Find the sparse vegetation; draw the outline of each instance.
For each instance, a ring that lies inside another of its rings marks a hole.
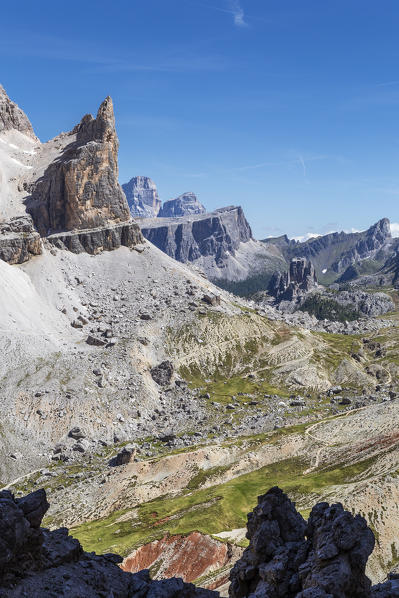
[[[348,306],[344,306],[333,299],[329,297],[325,297],[319,294],[313,294],[306,298],[305,302],[301,305],[300,310],[315,316],[319,320],[325,319],[342,322],[347,321],[352,321],[357,319],[360,317],[360,313],[356,310]]]

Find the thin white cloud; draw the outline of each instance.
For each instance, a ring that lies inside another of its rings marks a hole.
[[[313,233],[309,233],[309,232],[302,235],[294,236],[293,239],[300,242],[303,242],[313,238],[316,238],[322,236],[321,234]]]
[[[228,4],[229,10],[233,16],[234,24],[238,27],[247,27],[248,25],[245,20],[245,16],[244,11],[241,5],[239,0],[228,0]]]
[[[301,154],[298,155],[298,159],[297,161],[302,168],[303,170],[303,177],[305,182],[308,182],[307,177],[307,171],[306,164],[305,160]]]
[[[392,237],[399,237],[399,223],[390,222],[390,226]]]
[[[309,232],[302,235],[294,236],[293,239],[297,241],[303,242],[308,240],[314,238],[331,234],[338,231],[332,230],[322,233],[317,233]],[[341,232],[343,232],[348,234],[351,233],[357,233],[362,232],[361,230],[353,228],[349,229],[346,229]],[[396,226],[398,227],[398,232],[397,236],[399,236],[399,222]]]

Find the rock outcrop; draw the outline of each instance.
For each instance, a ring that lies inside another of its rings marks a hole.
[[[307,525],[301,516],[297,513],[293,504],[279,488],[274,487],[258,499],[258,503],[253,512],[248,515],[248,530],[247,534],[250,544],[232,570],[231,575],[230,598],[326,598],[368,598],[379,595],[392,596],[396,594],[377,594],[371,588],[371,583],[365,573],[367,560],[374,547],[374,537],[365,520],[359,515],[354,516],[343,509],[341,504],[318,503],[312,510]]]
[[[268,291],[275,298],[277,302],[286,301],[292,302],[300,299],[310,291],[317,287],[317,279],[314,267],[310,261],[304,258],[293,258],[290,263],[289,271],[283,273],[279,272],[275,272],[270,281]]]
[[[30,216],[27,215],[22,217],[16,217],[6,221],[0,222],[0,259],[7,262],[12,265],[22,263],[27,261],[33,256],[42,254],[42,247],[40,235],[34,228],[32,220]]]
[[[161,205],[156,185],[149,177],[141,176],[135,176],[127,183],[122,185],[122,187],[127,199],[131,215],[135,218],[149,218],[156,217],[160,211]]]
[[[140,222],[142,233],[146,238],[171,257],[182,262],[192,262],[203,256],[213,256],[216,262],[222,263],[228,253],[234,255],[240,244],[250,240],[252,236],[251,230],[241,207],[226,207],[211,213],[194,215],[189,217],[170,219],[153,219]]]
[[[269,492],[258,498],[258,503],[253,512],[248,515],[247,534],[250,544],[232,570],[230,576],[231,584],[229,594],[231,598],[242,598],[252,595],[260,598],[272,596],[288,598],[294,598],[301,588],[298,572],[297,558],[300,551],[305,542],[305,532],[306,524],[302,517],[296,511],[294,505],[279,488],[272,488]]]
[[[164,203],[158,214],[158,217],[182,217],[197,214],[201,214],[206,213],[206,209],[198,200],[196,196],[193,192],[187,192],[174,199],[170,200]]]
[[[28,209],[32,215],[36,226],[42,237],[59,232],[105,227],[127,221],[131,218],[125,196],[118,182],[118,165],[117,158],[119,142],[116,134],[112,100],[108,96],[101,105],[95,118],[86,114],[72,132],[76,135],[76,140],[66,146],[60,158],[51,163],[39,180],[33,184],[31,197],[28,203]]]
[[[102,596],[118,598],[209,598],[219,596],[215,592],[200,589],[177,578],[152,581],[147,570],[134,574],[125,572],[116,565],[123,560],[118,555],[110,554],[98,556],[93,553],[85,553],[77,540],[69,536],[66,527],[51,531],[39,527],[43,517],[49,507],[44,490],[39,490],[21,499],[15,499],[10,491],[0,491],[0,595],[4,598],[19,598],[26,596],[37,598],[63,597],[68,598],[98,598]]]
[[[37,139],[35,135],[31,124],[28,118],[25,114],[19,107],[19,106],[10,99],[1,84],[0,87],[0,133],[4,131],[15,129],[21,132],[35,140]]]

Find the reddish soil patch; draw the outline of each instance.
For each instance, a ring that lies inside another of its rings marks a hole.
[[[242,550],[234,546],[220,542],[210,537],[197,532],[193,532],[186,536],[179,535],[173,536],[166,536],[160,540],[144,545],[125,558],[121,566],[124,571],[134,572],[152,568],[154,572],[153,577],[157,579],[172,577],[181,577],[184,581],[191,582],[204,575],[210,573],[235,562],[240,555]],[[224,571],[223,579],[227,575]]]
[[[366,450],[373,449],[383,449],[391,447],[399,442],[399,432],[393,432],[392,434],[380,435],[372,438],[366,442],[362,443],[356,450],[357,453],[362,452]]]

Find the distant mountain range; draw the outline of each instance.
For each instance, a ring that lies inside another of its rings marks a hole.
[[[272,245],[279,248],[284,257],[288,261],[294,257],[305,257],[312,261],[319,280],[325,285],[336,281],[345,282],[364,274],[374,274],[383,269],[388,259],[395,255],[399,246],[399,239],[392,239],[390,228],[390,223],[387,218],[383,218],[364,232],[353,233],[337,232],[313,238],[303,242],[288,239],[286,235],[281,237],[264,239],[262,242],[267,246]]]
[[[205,213],[206,209],[198,200],[195,194],[192,191],[186,192],[174,199],[169,200],[162,205],[156,185],[149,177],[143,176],[135,176],[128,183],[121,185],[124,191],[127,199],[131,215],[135,218],[174,217]]]
[[[388,218],[382,219],[365,231],[355,233],[335,232],[313,238],[304,242],[289,239],[286,235],[260,240],[255,240],[242,208],[232,206],[209,213],[185,214],[183,209],[178,217],[163,219],[156,218],[141,220],[140,225],[144,236],[171,257],[183,262],[191,262],[201,268],[209,278],[224,288],[242,295],[248,295],[267,288],[272,276],[276,271],[282,273],[288,271],[291,258],[302,257],[311,261],[321,284],[328,285],[336,282],[343,283],[356,280],[372,286],[382,286],[395,283],[399,276],[399,239],[392,238]]]

